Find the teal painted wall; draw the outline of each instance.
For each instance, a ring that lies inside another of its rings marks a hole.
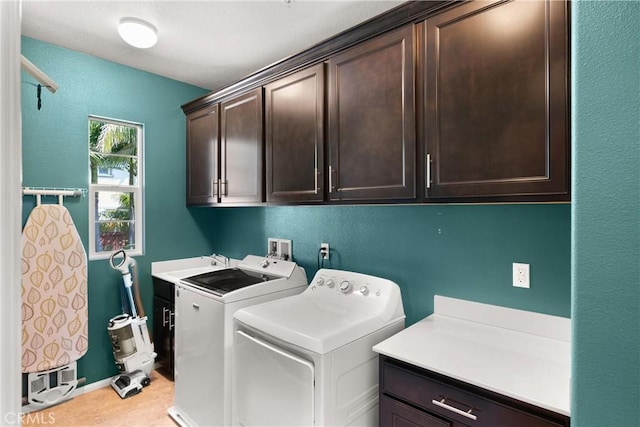
[[[587,1],[579,0],[573,3],[573,145],[572,283],[573,343],[572,426],[636,427],[640,425],[640,1]]]
[[[152,312],[152,286],[150,278],[150,262],[155,261],[201,255],[212,251],[209,241],[212,234],[209,210],[185,208],[185,121],[180,105],[207,92],[203,89],[28,38],[22,38],[22,53],[61,86],[55,95],[42,89],[42,109],[38,111],[36,105],[36,89],[31,83],[36,81],[23,71],[22,80],[23,165],[23,186],[88,188],[88,115],[96,115],[142,123],[145,131],[145,256],[137,258],[144,303],[147,313]],[[121,278],[117,272],[109,268],[107,260],[89,261],[88,276],[89,316],[89,351],[78,363],[78,374],[90,383],[117,374],[106,330],[108,320],[120,312],[119,293]],[[84,244],[88,250],[88,199],[66,198],[64,203],[70,211]],[[33,196],[23,198],[23,222],[35,204]]]
[[[140,122],[146,126],[146,256],[138,258],[147,312],[151,307],[151,284],[148,279],[151,261],[219,252],[234,257],[265,253],[267,236],[293,239],[294,258],[307,270],[310,279],[316,271],[318,243],[326,241],[331,244],[332,260],[324,266],[358,271],[386,277],[397,282],[402,288],[408,325],[432,313],[434,293],[561,316],[570,317],[570,205],[560,205],[314,206],[194,209],[185,208],[184,117],[178,105],[203,94],[204,90],[37,41],[25,37],[22,52],[58,82],[62,88],[54,95],[43,90],[43,110],[35,110],[35,87],[23,83],[24,186],[88,187],[86,117],[91,114]],[[89,264],[90,351],[79,363],[79,374],[92,383],[115,373],[110,346],[105,333],[106,321],[120,310],[118,296],[119,276],[103,261],[94,261]],[[531,290],[511,287],[511,265],[513,261],[531,263]],[[86,199],[66,201],[86,246],[88,205]],[[25,198],[25,218],[33,204],[32,198]]]
[[[434,293],[442,295],[556,315],[570,318],[570,205],[507,205],[323,206],[216,208],[214,251],[234,257],[241,257],[248,253],[266,254],[267,237],[292,239],[294,259],[306,269],[310,281],[317,269],[317,253],[321,242],[330,242],[331,258],[325,267],[350,270],[385,277],[398,283],[401,288],[408,325],[432,314]],[[531,263],[531,289],[513,288],[512,283],[512,262]]]

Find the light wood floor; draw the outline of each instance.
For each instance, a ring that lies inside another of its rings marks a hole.
[[[176,425],[166,412],[173,405],[174,397],[174,383],[155,371],[151,371],[151,384],[143,389],[141,393],[123,400],[110,386],[82,394],[61,404],[28,414],[24,419],[23,427],[34,426],[51,425],[68,427],[77,426],[168,426],[175,427]]]

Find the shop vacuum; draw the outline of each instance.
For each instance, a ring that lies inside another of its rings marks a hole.
[[[120,272],[124,283],[123,308],[123,313],[110,319],[107,330],[112,343],[113,353],[119,372],[111,381],[111,386],[123,399],[139,393],[143,388],[150,384],[150,373],[153,367],[156,355],[153,344],[150,339],[146,323],[146,318],[140,297],[138,280],[137,265],[134,259],[128,256],[123,249],[112,254],[109,260],[112,268]],[[113,259],[122,255],[122,261],[117,265]],[[132,281],[132,275],[130,270],[134,271]],[[136,297],[134,302],[133,291]]]

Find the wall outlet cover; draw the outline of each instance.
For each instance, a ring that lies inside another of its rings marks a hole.
[[[322,257],[323,260],[328,260],[330,256],[330,250],[329,243],[321,243],[320,249],[320,253]]]
[[[516,287],[526,288],[530,288],[530,265],[523,263],[513,263],[513,286]]]

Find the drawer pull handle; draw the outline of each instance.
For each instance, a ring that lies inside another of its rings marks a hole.
[[[199,310],[200,306],[198,305],[200,304],[192,303],[193,308],[196,308],[194,309]]]
[[[435,405],[468,418],[473,420],[477,420],[477,417],[471,413],[472,409],[471,409],[467,412],[464,411],[449,405],[444,402],[446,398],[442,398],[440,401],[433,399],[432,402]]]

